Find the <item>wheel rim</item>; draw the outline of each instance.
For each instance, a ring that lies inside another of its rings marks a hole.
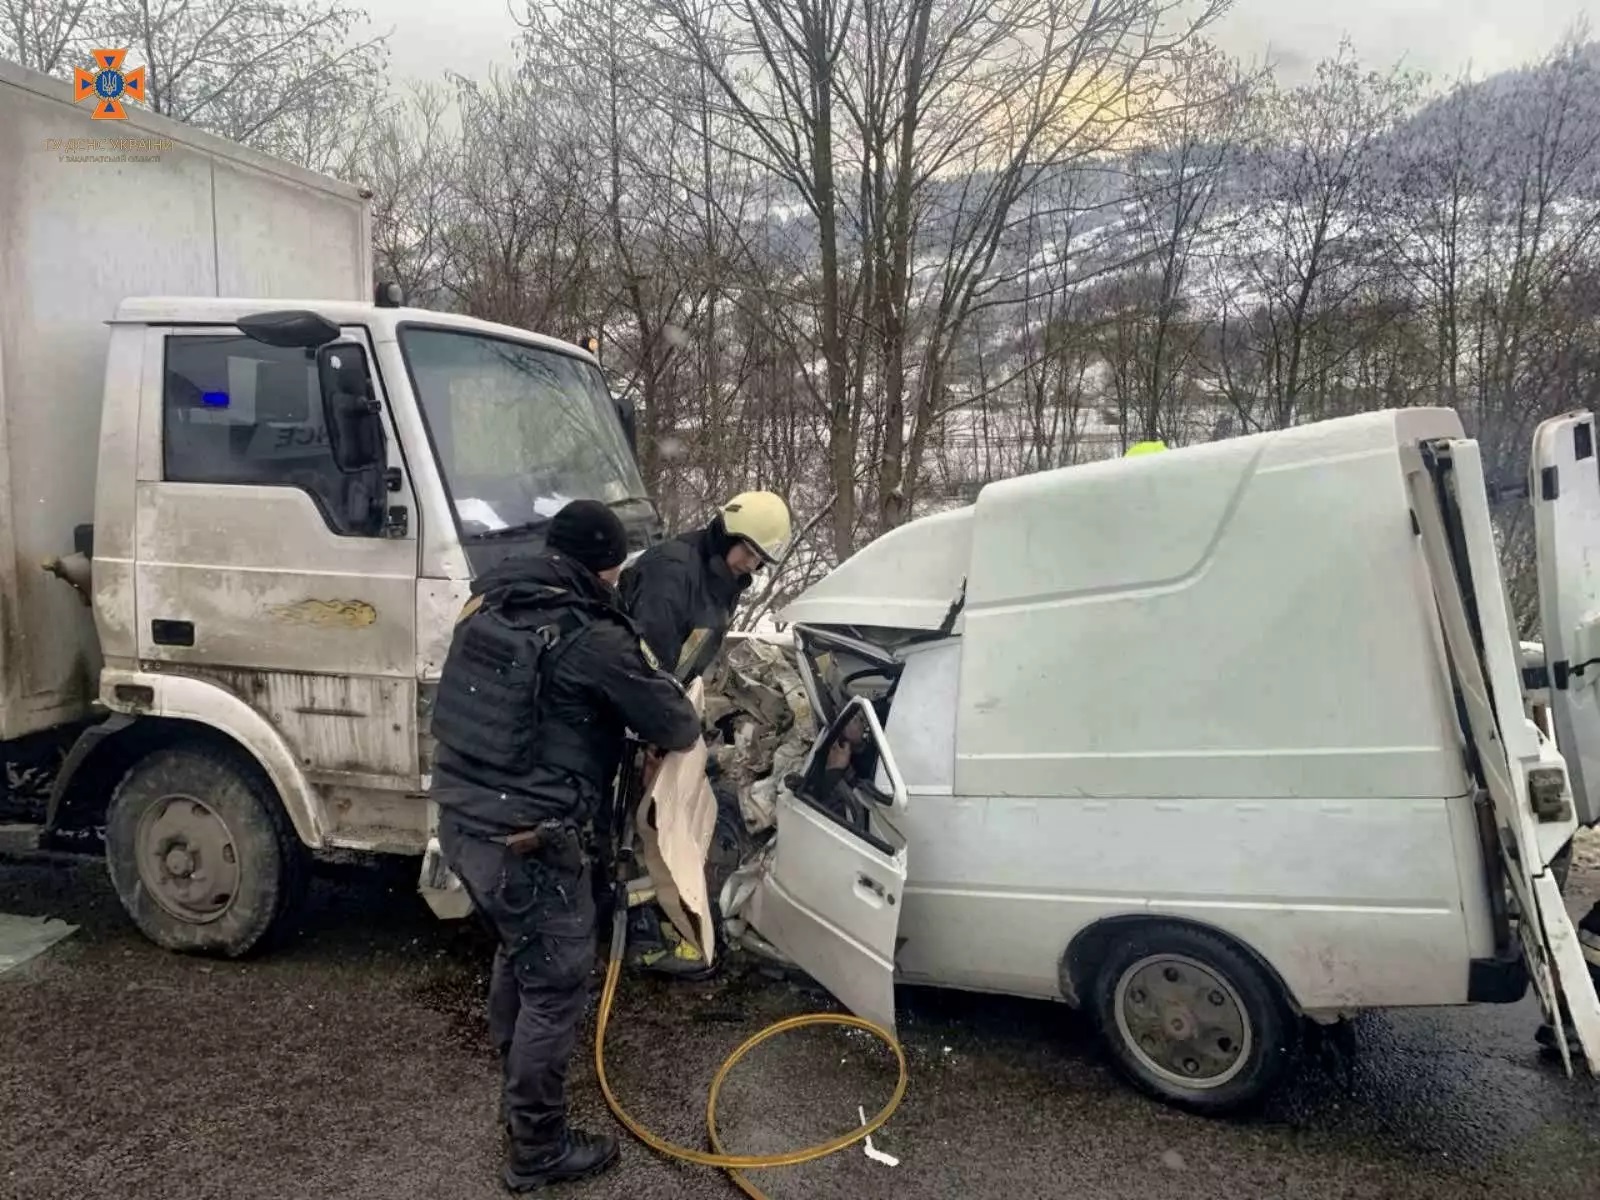
[[[147,893],[169,914],[189,923],[202,924],[217,920],[231,908],[239,888],[240,870],[234,838],[225,820],[206,802],[190,795],[173,795],[162,798],[142,815],[136,833],[138,873]]]
[[[1214,969],[1183,955],[1157,954],[1131,964],[1118,979],[1114,1000],[1116,1024],[1125,1044],[1145,1069],[1165,1081],[1194,1089],[1212,1089],[1224,1085],[1243,1070],[1253,1045],[1253,1031],[1244,1005],[1233,985]]]

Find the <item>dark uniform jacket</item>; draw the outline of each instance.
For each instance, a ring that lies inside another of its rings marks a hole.
[[[742,594],[750,583],[750,576],[735,576],[726,563],[727,539],[713,526],[662,542],[645,551],[622,575],[620,586],[622,602],[664,669],[672,672],[685,684],[702,674],[716,659]]]
[[[625,749],[625,729],[666,750],[687,749],[702,735],[699,719],[679,683],[647,662],[637,629],[615,604],[612,591],[585,567],[561,555],[550,553],[510,560],[473,583],[476,596],[508,584],[560,587],[565,597],[550,608],[553,615],[564,605],[580,606],[592,620],[564,638],[551,661],[540,695],[535,760],[531,769],[517,777],[500,773],[441,744],[437,747],[430,796],[468,829],[489,837],[531,828],[548,818],[590,821],[604,805]]]

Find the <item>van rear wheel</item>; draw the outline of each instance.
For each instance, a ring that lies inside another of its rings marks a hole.
[[[1175,925],[1150,925],[1117,935],[1095,978],[1093,1006],[1099,1029],[1119,1069],[1138,1086],[1158,1098],[1193,1111],[1218,1114],[1253,1105],[1271,1090],[1292,1058],[1297,1027],[1275,980],[1254,960],[1225,939],[1198,929]]]
[[[105,839],[109,873],[123,906],[148,939],[172,951],[235,957],[248,953],[292,917],[305,893],[307,859],[272,786],[255,765],[223,749],[206,746],[160,750],[134,765],[119,785],[109,807]]]

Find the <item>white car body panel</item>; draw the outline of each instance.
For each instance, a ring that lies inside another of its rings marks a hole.
[[[1591,1058],[1600,1064],[1600,1012],[1564,912],[1550,909],[1551,861],[1570,840],[1577,821],[1533,810],[1528,780],[1540,769],[1545,802],[1562,760],[1525,712],[1520,672],[1525,648],[1512,636],[1476,452],[1453,411],[1426,409],[1373,414],[1156,455],[1048,472],[989,485],[961,519],[945,513],[870,544],[780,615],[795,625],[803,676],[820,713],[830,713],[828,671],[808,661],[808,644],[856,669],[876,652],[900,663],[884,726],[908,796],[897,826],[908,852],[897,970],[905,981],[1078,1001],[1067,964],[1075,937],[1106,918],[1160,916],[1218,929],[1261,956],[1301,1011],[1325,1017],[1369,1007],[1458,1004],[1476,999],[1477,977],[1517,962],[1503,898],[1508,884],[1516,899],[1521,949],[1546,1009],[1565,1003]],[[1474,565],[1468,597],[1436,535],[1417,524],[1422,445],[1453,448]],[[1516,851],[1503,857],[1488,839],[1456,699],[1465,694],[1473,738],[1502,752],[1486,765],[1492,820]],[[787,850],[790,874],[839,849],[820,841]],[[1481,659],[1461,635],[1468,618],[1442,611],[1442,597],[1484,629]],[[1472,700],[1472,665],[1494,682]],[[781,818],[775,853],[786,854]]]

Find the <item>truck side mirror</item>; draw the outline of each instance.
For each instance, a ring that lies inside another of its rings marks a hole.
[[[380,405],[374,398],[368,362],[364,349],[355,343],[341,342],[325,346],[317,352],[317,368],[329,445],[335,463],[342,472],[351,473],[384,468],[387,460]]]
[[[637,418],[636,407],[632,398],[613,395],[613,404],[630,450],[636,459],[638,455],[637,432]]]

